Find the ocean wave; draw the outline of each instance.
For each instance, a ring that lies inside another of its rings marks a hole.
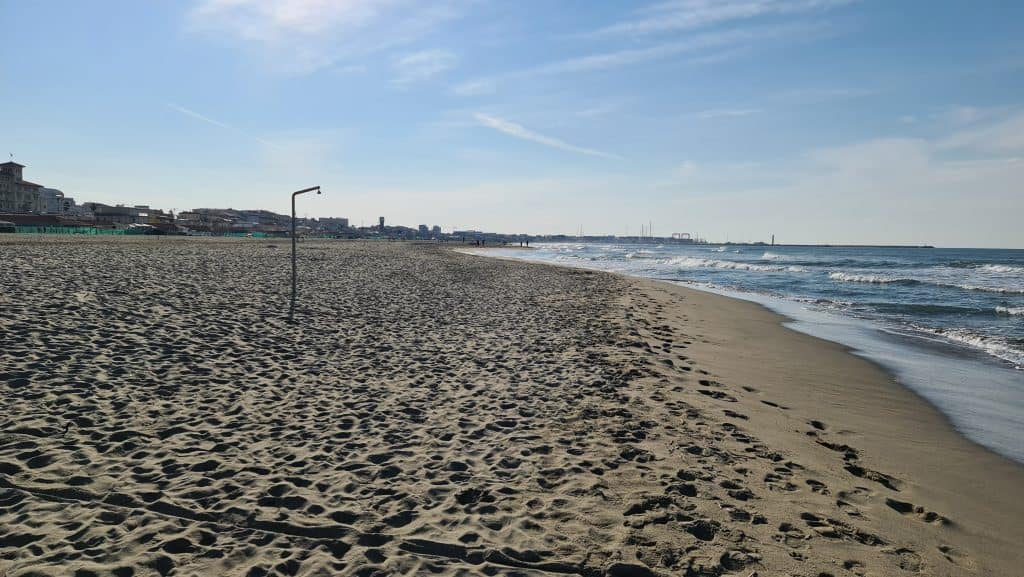
[[[1019,266],[1004,264],[986,264],[970,261],[955,261],[944,265],[951,268],[970,269],[978,270],[990,273],[1024,275],[1024,266]]]
[[[797,266],[765,265],[734,261],[710,259],[694,257],[675,257],[667,260],[665,264],[672,265],[684,268],[710,268],[764,272],[806,272],[805,268]]]
[[[762,260],[772,260],[776,261],[781,260],[786,260],[787,258],[786,256],[775,253],[769,251],[765,251],[761,257]]]
[[[1009,362],[1019,369],[1024,367],[1024,350],[1012,345],[1002,338],[983,335],[967,329],[957,328],[931,328],[918,326],[917,329],[953,342],[979,349],[990,355]]]
[[[949,304],[919,303],[881,302],[866,302],[861,305],[876,312],[889,313],[901,315],[916,315],[920,316],[935,315],[989,315],[993,312],[991,308],[982,308]]]
[[[876,284],[903,284],[908,285],[919,284],[921,281],[917,279],[902,277],[896,277],[866,274],[857,274],[841,272],[832,272],[828,274],[830,279],[845,282],[854,282]]]
[[[719,253],[726,252],[726,247],[722,246],[721,246],[709,249],[711,253],[712,252],[716,252]]]
[[[1011,307],[997,306],[996,309],[997,314],[1007,315],[1014,316],[1024,316],[1024,307]]]
[[[1024,267],[996,264],[985,264],[980,267],[980,269],[988,272],[1001,273],[1024,274]]]
[[[1024,294],[1024,287],[1010,287],[984,286],[969,284],[955,284],[938,282],[933,284],[937,286],[952,288],[956,288],[964,290],[987,292],[1002,294]]]
[[[906,277],[848,273],[844,272],[830,272],[829,279],[845,282],[854,282],[876,284],[889,284],[910,286],[923,284],[927,284],[932,286],[972,291],[987,292],[1001,294],[1024,294],[1024,287],[1015,286],[1011,287],[949,282],[944,280],[932,279],[922,279]]]

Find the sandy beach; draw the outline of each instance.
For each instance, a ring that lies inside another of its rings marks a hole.
[[[287,324],[290,241],[165,238],[67,238],[6,235],[0,246],[0,576],[293,575],[498,575],[665,576],[1020,575],[1024,560],[1024,468],[962,439],[938,412],[870,363],[836,345],[785,329],[782,318],[756,305],[654,281],[463,254],[442,246],[379,242],[301,242],[297,324]]]

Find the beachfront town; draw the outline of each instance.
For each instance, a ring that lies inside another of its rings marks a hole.
[[[96,202],[80,202],[58,190],[24,179],[25,165],[10,161],[0,164],[0,228],[15,232],[221,236],[283,237],[291,234],[291,216],[260,209],[197,208],[175,212],[143,205],[112,205]],[[348,218],[332,217],[328,218],[296,218],[297,234],[341,238],[381,238],[407,240],[457,240],[492,242],[511,242],[525,239],[526,235],[491,233],[473,230],[453,230],[443,234],[441,227],[422,224],[416,227],[389,225],[382,216],[370,226],[351,226]]]
[[[262,209],[196,208],[176,212],[143,205],[109,204],[87,201],[81,202],[59,190],[24,179],[25,165],[10,161],[0,164],[0,232],[63,234],[121,234],[268,237],[286,237],[291,235],[292,217]],[[669,236],[656,236],[649,233],[634,236],[584,235],[580,229],[574,234],[539,235],[520,233],[502,233],[468,229],[442,230],[441,226],[422,224],[415,227],[388,224],[382,215],[371,225],[355,226],[345,217],[296,218],[296,235],[349,239],[373,239],[468,242],[472,243],[589,242],[702,244],[707,241],[685,233],[676,233]]]

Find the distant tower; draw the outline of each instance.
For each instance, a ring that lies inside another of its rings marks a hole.
[[[776,235],[772,234],[771,241],[771,245],[774,246],[775,244],[775,236]]]
[[[381,216],[380,218],[379,216],[379,223],[378,228],[379,226],[379,232],[382,233],[384,232],[385,224],[385,217]]]

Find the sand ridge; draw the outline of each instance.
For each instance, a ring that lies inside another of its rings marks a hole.
[[[3,410],[0,417],[0,575],[469,575],[793,575],[986,574],[983,562],[959,544],[957,517],[905,499],[905,481],[882,471],[822,421],[799,421],[807,441],[822,452],[815,457],[765,443],[751,428],[751,403],[782,414],[788,409],[748,383],[727,382],[688,353],[712,327],[696,327],[671,299],[635,282],[610,275],[474,257],[435,247],[382,243],[308,242],[300,246],[301,291],[296,325],[286,324],[288,247],[282,242],[176,239],[0,240]],[[818,466],[827,457],[842,465]]]

